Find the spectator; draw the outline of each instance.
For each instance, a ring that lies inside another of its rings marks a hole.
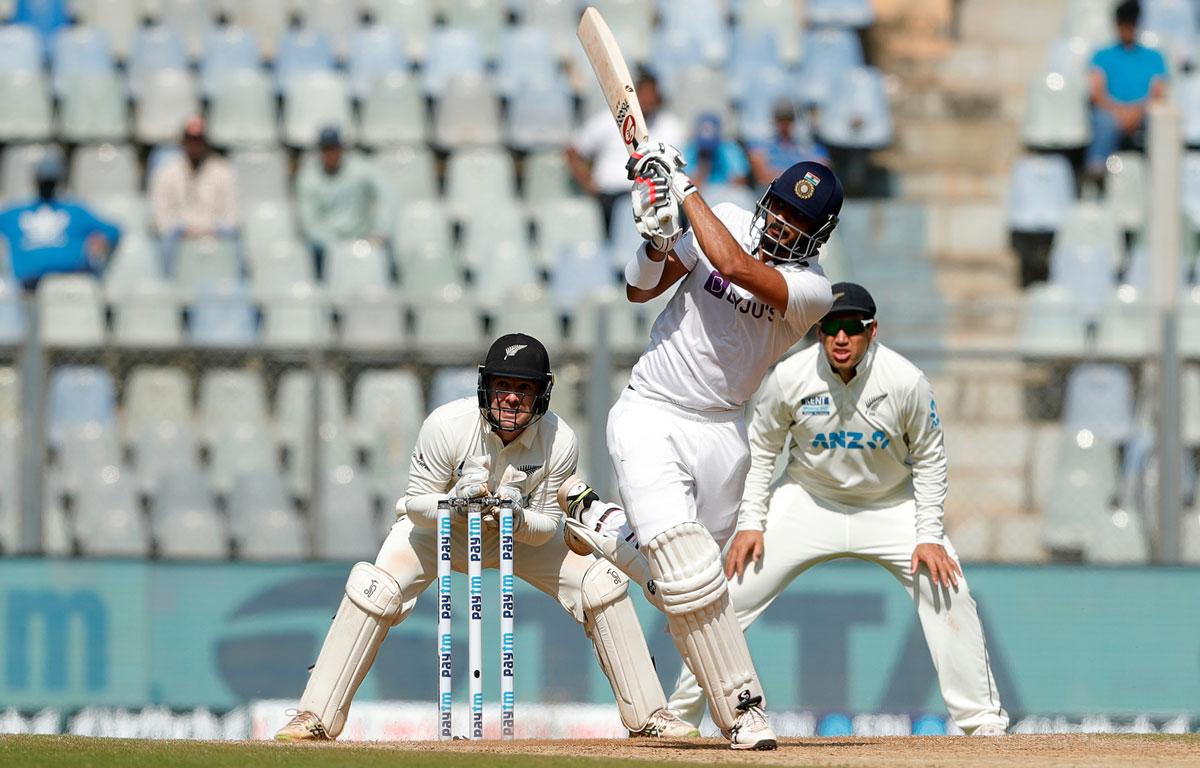
[[[818,162],[827,166],[831,165],[828,150],[812,138],[806,128],[800,129],[804,139],[797,140],[797,117],[794,104],[787,99],[777,102],[773,109],[773,119],[774,133],[770,138],[754,142],[750,145],[749,158],[755,185],[768,185],[786,169],[799,162],[810,161]]]
[[[384,243],[394,219],[394,207],[391,193],[372,166],[359,157],[346,156],[338,128],[326,127],[320,131],[318,139],[320,163],[306,163],[300,172],[297,183],[299,223],[306,239],[313,252],[316,274],[322,276],[325,255],[334,244],[349,240],[368,239],[378,244]]]
[[[50,273],[91,272],[98,275],[121,235],[118,227],[99,218],[81,204],[57,198],[57,189],[64,176],[63,160],[56,154],[48,154],[35,165],[36,200],[12,206],[0,211],[0,234],[7,242],[13,276],[29,291],[34,290],[42,277]]]
[[[1115,16],[1118,41],[1112,45],[1096,51],[1092,58],[1091,87],[1093,137],[1086,153],[1086,172],[1088,180],[1098,184],[1102,182],[1107,157],[1118,149],[1123,141],[1141,145],[1148,101],[1160,99],[1165,91],[1166,68],[1164,58],[1159,52],[1141,45],[1136,42],[1140,8],[1137,0],[1128,0],[1117,5]]]
[[[67,0],[17,0],[16,6],[8,23],[26,25],[31,27],[39,33],[45,45],[50,47],[60,29],[71,25],[71,13]]]
[[[182,140],[183,153],[164,160],[149,180],[149,194],[155,226],[159,234],[171,245],[182,239],[218,237],[226,238],[235,236],[237,225],[237,187],[234,171],[227,161],[212,151],[206,137],[206,127],[203,118],[197,116],[188,119],[184,128]]]
[[[624,169],[629,157],[610,112],[605,108],[588,119],[574,137],[566,151],[567,159],[572,175],[583,190],[597,198],[603,206],[606,231],[610,224],[612,207],[617,200],[627,195],[632,186]],[[677,117],[663,109],[657,79],[647,70],[641,67],[636,74],[636,92],[646,120],[649,134],[654,142],[661,142],[680,147],[686,138],[682,124]]]
[[[750,167],[746,154],[737,142],[722,137],[720,117],[713,113],[702,113],[697,118],[693,138],[683,149],[689,175],[699,190],[710,184],[717,184],[743,186],[747,183]]]

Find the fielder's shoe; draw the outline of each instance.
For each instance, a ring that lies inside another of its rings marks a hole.
[[[629,732],[630,738],[654,738],[675,739],[699,737],[700,731],[681,719],[671,710],[664,708],[654,713],[642,729]]]
[[[1007,735],[1005,728],[996,723],[987,723],[977,727],[972,731],[971,736],[984,737],[1002,737]]]
[[[282,741],[295,741],[314,740],[318,741],[331,740],[327,732],[317,715],[308,711],[300,711],[290,721],[275,734],[275,740]]]
[[[727,734],[732,749],[739,750],[775,750],[777,746],[777,737],[770,725],[764,710],[758,703],[744,708],[734,725]]]
[[[557,493],[557,499],[560,507],[567,516],[578,521],[582,521],[582,516],[591,504],[599,498],[583,477],[579,475],[571,475],[560,486]]]

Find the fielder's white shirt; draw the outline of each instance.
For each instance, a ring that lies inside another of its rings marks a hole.
[[[776,265],[788,285],[788,306],[784,315],[724,277],[711,265],[691,230],[678,241],[673,253],[690,272],[682,278],[671,299],[652,326],[649,345],[632,369],[630,384],[640,394],[694,411],[722,412],[741,408],[752,397],[771,365],[807,333],[811,326],[827,313],[833,302],[830,284],[814,257],[805,263]],[[750,232],[753,214],[729,202],[714,206],[713,212],[748,254],[754,245]]]
[[[563,514],[557,503],[557,490],[564,480],[576,471],[578,456],[577,440],[571,428],[550,410],[506,447],[483,419],[475,397],[454,400],[434,410],[423,423],[412,453],[406,494],[397,502],[397,514],[407,513],[418,527],[436,526],[436,501],[446,497],[460,477],[467,459],[490,459],[490,488],[496,491],[509,465],[528,476],[519,486],[526,502],[522,520],[514,525],[514,539],[534,546],[546,543],[558,530]]]
[[[606,109],[595,113],[584,122],[572,139],[572,145],[580,155],[591,160],[591,175],[600,192],[610,194],[626,192],[632,189],[632,182],[627,175],[626,166],[629,156],[611,113]],[[680,120],[661,108],[653,117],[648,119],[647,130],[652,142],[681,147],[686,143],[688,136]]]
[[[738,530],[764,530],[773,466],[790,432],[792,441],[786,475],[813,496],[860,509],[892,506],[915,498],[917,543],[943,543],[942,515],[947,488],[947,463],[940,420],[929,382],[920,369],[898,353],[878,343],[872,343],[850,382],[845,384],[832,369],[819,343],[781,362],[766,380],[749,426],[751,461],[739,514]]]

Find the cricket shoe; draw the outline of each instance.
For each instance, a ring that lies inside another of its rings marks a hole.
[[[764,751],[777,749],[777,737],[769,723],[764,709],[758,703],[744,708],[733,726],[727,733],[731,748],[737,750],[751,750]]]
[[[308,711],[302,711],[295,714],[292,719],[275,734],[275,740],[288,742],[295,741],[324,741],[331,740],[324,726],[316,714]]]
[[[681,719],[672,711],[663,707],[654,713],[644,727],[639,730],[629,732],[630,738],[654,738],[673,739],[692,738],[700,736],[700,731]]]
[[[979,726],[972,731],[971,736],[980,737],[1000,737],[1007,736],[1007,732],[1003,726],[993,723],[986,723]]]

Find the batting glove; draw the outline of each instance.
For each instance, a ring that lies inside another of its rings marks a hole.
[[[683,233],[678,203],[668,197],[667,202],[656,207],[645,205],[638,189],[633,190],[633,215],[637,231],[655,250],[665,253],[673,249]]]
[[[641,177],[667,181],[672,196],[681,207],[686,198],[696,191],[696,187],[688,176],[681,171],[687,164],[678,148],[671,145],[659,143],[651,146],[644,152],[632,154],[626,168],[631,180]]]

